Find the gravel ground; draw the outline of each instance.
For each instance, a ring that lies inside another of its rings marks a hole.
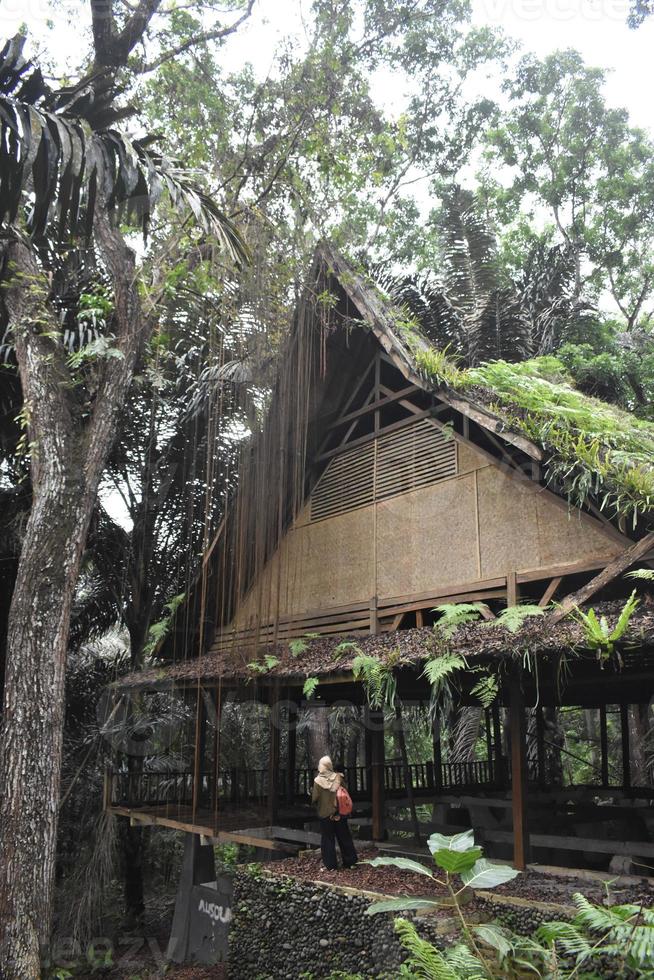
[[[512,881],[492,890],[493,894],[560,904],[572,904],[572,896],[579,891],[593,902],[606,904],[607,894],[611,904],[634,903],[654,907],[654,883],[647,880],[626,885],[614,884],[605,887],[601,880],[589,880],[526,870]],[[388,867],[378,868],[362,863],[352,869],[333,871],[322,870],[320,855],[317,851],[297,858],[286,859],[267,866],[270,870],[287,874],[304,881],[318,881],[392,895],[444,896],[444,890],[427,879],[410,872]],[[360,852],[361,863],[380,855],[376,848]],[[429,859],[426,855],[423,863],[430,867]],[[611,882],[611,877],[607,872],[606,881]]]

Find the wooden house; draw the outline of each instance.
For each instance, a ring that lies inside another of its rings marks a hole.
[[[531,849],[535,856],[588,853],[654,856],[654,838],[648,839],[651,785],[632,785],[629,705],[647,705],[654,691],[654,621],[646,590],[623,635],[613,644],[594,643],[580,620],[566,614],[591,599],[612,630],[632,588],[623,573],[654,560],[654,541],[648,525],[653,505],[654,428],[578,393],[536,366],[499,369],[464,373],[449,365],[411,318],[329,246],[319,245],[263,427],[244,452],[236,495],[204,561],[202,572],[153,668],[123,679],[117,692],[176,690],[193,700],[194,756],[186,771],[117,770],[107,778],[106,806],[134,820],[272,846],[280,839],[300,839],[311,772],[298,769],[292,723],[280,754],[280,719],[292,720],[310,692],[326,706],[344,700],[361,707],[367,723],[364,755],[347,775],[368,837],[384,838],[386,804],[430,801],[446,827],[451,819],[481,827],[487,848],[512,846],[515,863],[523,867]],[[454,684],[458,706],[479,706],[478,680],[490,678],[498,696],[481,707],[488,755],[464,762],[444,760],[436,722],[431,757],[405,765],[384,759],[383,711],[352,672],[358,657],[371,656],[394,674],[398,703],[438,704],[425,665],[454,652],[466,657]],[[598,778],[589,787],[558,786],[549,769],[544,711],[569,704],[599,712]],[[255,773],[226,772],[221,764],[219,718],[226,698],[255,698],[270,706],[269,756]],[[477,602],[480,618],[444,636],[436,606]],[[502,610],[526,602],[546,612],[526,618],[515,632],[501,625]],[[609,823],[637,813],[642,817],[637,842],[611,838]],[[607,711],[621,718],[620,758],[608,758]],[[535,411],[523,395],[528,382],[536,387],[540,404]],[[527,760],[527,709],[532,729],[533,756]]]

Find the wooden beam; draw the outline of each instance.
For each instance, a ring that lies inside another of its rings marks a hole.
[[[525,870],[529,857],[529,844],[527,786],[526,741],[525,711],[521,683],[521,673],[516,665],[511,672],[509,692],[510,700],[510,717],[512,773],[513,855],[513,864],[519,870]]]
[[[192,823],[195,823],[199,800],[201,772],[201,766],[203,747],[203,739],[202,735],[203,727],[203,707],[202,688],[199,680],[196,686],[196,706],[195,721],[194,744],[194,758],[193,777],[192,800]]]
[[[406,613],[404,612],[399,612],[394,618],[392,622],[390,627],[390,631],[395,631],[399,628],[404,617]]]
[[[546,607],[549,603],[562,582],[562,576],[557,576],[551,580],[546,589],[538,604],[542,608]]]
[[[331,430],[346,423],[370,413],[379,410],[392,403],[400,400],[420,389],[415,385],[411,384],[403,388],[399,391],[393,392],[383,386],[379,386],[382,392],[390,392],[383,398],[374,400],[354,411],[341,416],[327,426]]]
[[[654,545],[654,532],[649,532],[639,541],[633,544],[607,564],[603,570],[588,583],[578,590],[565,598],[555,612],[549,615],[550,624],[555,624],[613,580],[646,554]]]

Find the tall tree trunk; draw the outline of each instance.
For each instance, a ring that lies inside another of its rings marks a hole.
[[[114,438],[118,413],[128,389],[147,326],[141,314],[135,280],[133,256],[117,230],[111,228],[102,203],[95,222],[98,245],[114,283],[115,327],[119,355],[100,366],[98,387],[92,407],[83,412],[66,359],[55,314],[48,301],[48,284],[31,251],[19,241],[9,247],[10,266],[15,272],[4,295],[16,351],[30,442],[33,500],[20,557],[8,624],[3,724],[0,742],[0,975],[5,980],[37,980],[41,975],[40,959],[49,945],[59,803],[65,691],[65,672],[71,608],[99,481]]]

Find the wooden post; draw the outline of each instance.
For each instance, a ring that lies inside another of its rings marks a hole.
[[[295,776],[297,753],[297,722],[298,714],[297,703],[291,699],[291,690],[287,695],[288,707],[287,755],[286,788],[287,803],[291,806],[294,800],[296,783]]]
[[[493,728],[494,756],[493,776],[495,784],[500,785],[503,781],[505,776],[502,755],[502,731],[498,699],[496,699],[491,707]]]
[[[538,780],[540,788],[545,788],[546,782],[545,759],[544,722],[542,705],[538,705],[536,709],[536,735]]]
[[[434,760],[434,785],[437,790],[442,789],[442,755],[441,742],[440,713],[436,710],[432,724],[433,762]]]
[[[629,726],[629,712],[627,704],[620,704],[621,735],[622,751],[623,788],[627,789],[631,788],[630,753]]]
[[[378,606],[378,601],[377,596],[372,596],[370,602],[370,634],[379,634]]]
[[[484,723],[486,747],[487,755],[488,771],[491,781],[493,777],[493,749],[492,742],[491,719],[490,709],[486,708],[484,712]]]
[[[521,685],[521,674],[519,668],[514,667],[511,673],[510,684],[510,720],[512,771],[512,804],[514,849],[513,864],[519,870],[525,870],[528,859],[529,843],[529,836],[527,816],[527,778],[525,708]]]
[[[600,748],[601,770],[601,777],[602,785],[605,789],[609,787],[608,749],[607,716],[606,709],[606,705],[600,705],[599,711],[600,729]]]
[[[220,734],[222,703],[222,680],[220,680],[217,688],[214,689],[214,723],[215,727],[214,738],[214,749],[213,802],[214,828],[217,833],[219,812],[220,786],[220,751],[221,743]]]
[[[280,744],[279,715],[279,689],[278,682],[275,682],[271,688],[269,752],[268,793],[268,821],[271,826],[277,823],[279,778]]]
[[[367,714],[367,719],[370,730],[371,764],[370,768],[371,782],[372,826],[372,840],[383,840],[385,835],[384,824],[384,777],[385,759],[384,736],[384,717],[382,711],[370,710]]]
[[[516,571],[514,569],[507,572],[507,607],[517,606],[519,602],[519,589],[518,587]]]
[[[196,695],[196,709],[194,743],[194,759],[193,776],[192,799],[192,822],[195,823],[199,803],[200,793],[201,769],[203,749],[203,709],[202,686],[198,680]]]

